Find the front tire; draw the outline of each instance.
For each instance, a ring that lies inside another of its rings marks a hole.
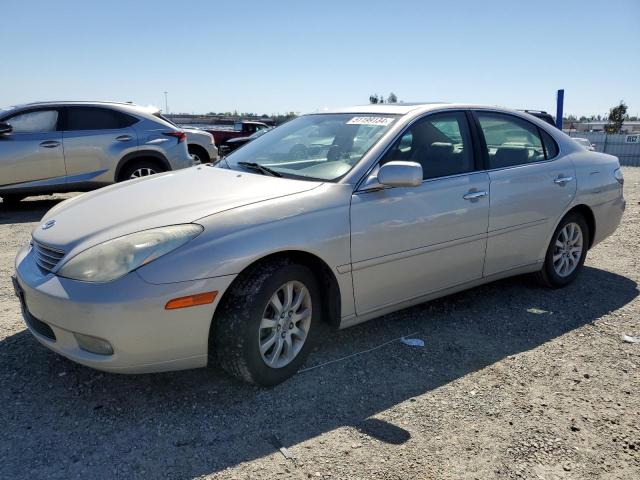
[[[236,280],[218,308],[210,338],[210,352],[225,371],[242,380],[264,386],[272,386],[280,383],[297,373],[309,352],[314,331],[313,325],[320,313],[320,295],[315,275],[306,267],[284,259],[258,265],[243,274]]]
[[[584,218],[579,213],[571,213],[564,217],[556,229],[553,235],[545,257],[543,268],[537,273],[536,278],[541,284],[550,288],[561,288],[572,282],[578,275],[584,264],[590,240],[590,234],[588,226]]]

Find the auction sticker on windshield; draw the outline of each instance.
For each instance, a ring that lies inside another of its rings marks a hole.
[[[371,125],[388,126],[394,121],[394,117],[386,117],[371,116],[367,117],[354,117],[347,122],[347,124],[352,125]]]

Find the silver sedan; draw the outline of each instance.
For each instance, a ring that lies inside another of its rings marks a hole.
[[[342,329],[402,308],[508,276],[531,273],[550,288],[564,287],[580,273],[588,250],[616,230],[625,208],[622,174],[616,157],[585,150],[562,132],[525,113],[483,106],[440,104],[366,106],[302,116],[271,131],[228,156],[216,166],[203,165],[115,185],[62,202],[47,213],[33,233],[32,242],[17,253],[14,284],[28,328],[43,345],[79,363],[110,372],[139,373],[202,367],[213,362],[240,379],[262,385],[276,385],[300,369],[322,321]]]

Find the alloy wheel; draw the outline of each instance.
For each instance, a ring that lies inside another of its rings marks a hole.
[[[152,175],[157,173],[156,171],[151,168],[145,167],[143,168],[139,168],[133,171],[129,179],[133,179]]]
[[[572,274],[579,264],[582,255],[583,247],[583,241],[582,228],[576,223],[572,222],[566,224],[559,232],[555,240],[553,254],[553,266],[556,273],[562,277],[566,277]]]
[[[259,347],[262,358],[266,365],[273,368],[282,368],[291,363],[301,350],[307,338],[312,316],[312,305],[310,292],[304,284],[298,281],[289,281],[275,291],[264,310],[259,329]]]

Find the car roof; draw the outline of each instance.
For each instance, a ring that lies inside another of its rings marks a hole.
[[[82,101],[72,100],[70,101],[45,101],[31,102],[12,106],[12,109],[21,109],[33,107],[50,107],[73,106],[92,106],[113,107],[122,108],[137,112],[150,114],[161,111],[158,107],[150,106],[146,107],[129,102],[103,101]]]
[[[332,109],[314,112],[311,113],[366,113],[389,114],[396,114],[403,115],[418,109],[440,107],[447,104],[443,102],[421,102],[419,103],[403,103],[369,104],[336,109]]]
[[[312,114],[350,113],[355,114],[359,113],[366,114],[390,114],[403,115],[412,114],[412,115],[424,113],[432,110],[453,109],[479,109],[492,110],[516,114],[522,116],[523,112],[517,110],[495,105],[488,105],[464,103],[428,102],[421,102],[417,103],[374,104],[356,106],[345,108],[319,111],[310,113]]]

